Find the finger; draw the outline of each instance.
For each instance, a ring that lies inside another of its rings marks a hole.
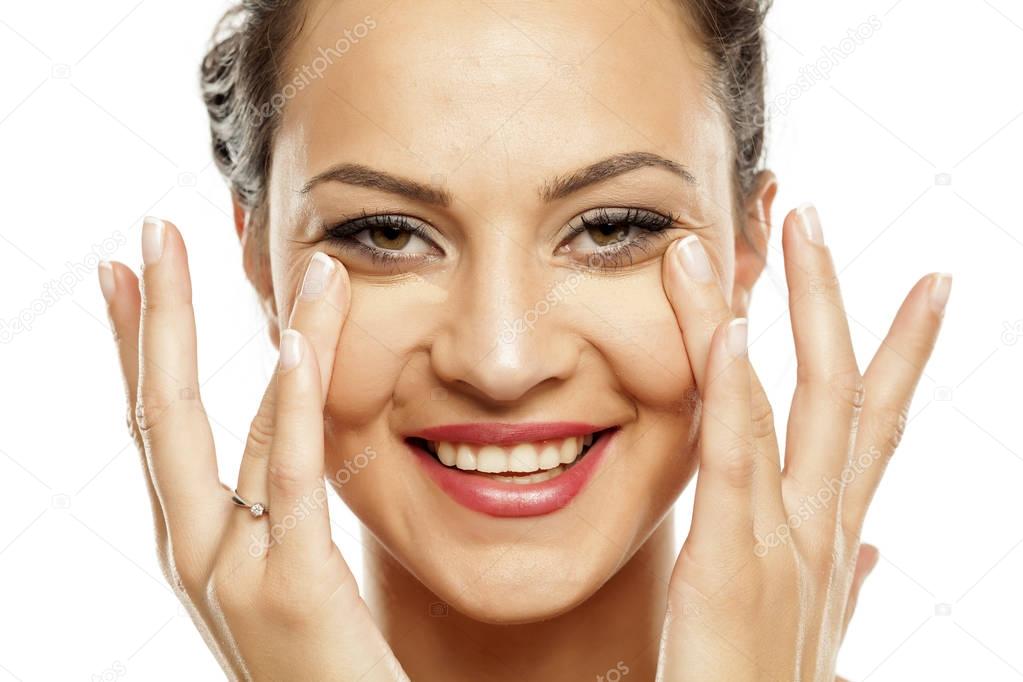
[[[712,378],[706,387],[700,437],[700,464],[695,496],[692,526],[687,543],[690,551],[698,555],[718,555],[723,549],[727,554],[723,558],[747,560],[753,541],[752,485],[754,466],[754,444],[752,440],[749,372],[746,359],[747,325],[745,318],[738,318],[721,325],[714,334],[707,372]]]
[[[196,537],[217,518],[214,510],[223,505],[223,490],[219,482],[211,432],[198,394],[195,325],[191,301],[191,287],[184,243],[177,229],[169,223],[147,217],[143,229],[143,277],[140,343],[141,356],[137,412],[138,424],[146,447],[154,482],[172,535],[178,527],[190,537]]]
[[[665,291],[674,311],[681,330],[685,347],[697,386],[701,391],[706,384],[708,360],[715,330],[723,323],[733,319],[733,314],[725,300],[716,272],[698,235],[690,235],[675,242],[667,251],[663,260]]]
[[[319,362],[322,393],[327,395],[340,332],[350,303],[347,297],[349,290],[347,272],[340,262],[321,252],[315,252],[309,262],[287,326],[299,330],[311,345]]]
[[[930,357],[940,329],[944,308],[951,289],[951,276],[941,273],[932,273],[919,280],[904,300],[885,339],[872,360],[864,376],[866,396],[850,467],[855,475],[847,485],[843,500],[843,518],[847,528],[857,533],[890,458],[902,437],[913,396],[924,368]]]
[[[139,356],[138,345],[141,301],[138,280],[129,268],[118,262],[102,262],[98,269],[101,289],[105,299],[121,368],[126,401],[126,423],[137,447],[145,483],[150,500],[158,548],[162,552],[165,546],[166,528],[162,509],[154,487],[145,452],[135,421],[135,414],[139,369]]]
[[[338,262],[318,251],[309,262],[290,317],[289,326],[302,332],[313,348],[320,368],[321,392],[326,395],[329,387],[330,375],[345,312],[348,307],[346,274]],[[276,381],[271,380],[268,385],[257,413],[251,424],[240,468],[238,489],[247,499],[268,500],[267,470],[271,445],[274,436],[275,392]]]
[[[280,357],[276,378],[275,431],[270,453],[268,475],[270,531],[273,542],[268,559],[268,569],[279,574],[302,575],[322,566],[333,550],[323,477],[323,413],[324,401],[319,364],[310,344],[302,333],[289,328],[281,334]]]
[[[805,493],[808,488],[816,488],[839,476],[848,459],[853,430],[863,399],[862,381],[853,351],[848,324],[830,252],[824,244],[816,209],[811,205],[805,205],[787,216],[783,230],[783,242],[791,322],[797,358],[797,385],[792,402],[786,448],[785,473],[792,476]],[[834,516],[835,505],[830,506],[831,513],[822,517]]]
[[[879,561],[879,551],[875,546],[864,544],[860,546],[849,596],[846,605],[842,631],[843,640],[854,613],[860,592],[864,583]]]
[[[715,328],[733,318],[732,310],[728,306],[706,252],[697,235],[691,235],[673,244],[665,260],[665,288],[683,336],[683,340],[698,387],[702,393],[708,381],[707,364]],[[754,480],[754,500],[757,519],[771,527],[777,524],[783,510],[780,492],[780,457],[771,406],[752,364],[747,363],[752,394],[753,433],[756,444],[756,454]]]
[[[758,537],[762,537],[783,522],[786,516],[781,491],[781,463],[773,410],[761,383],[751,363],[747,362],[749,376],[751,400],[751,431],[755,449],[754,453],[753,500],[755,515],[755,527]]]

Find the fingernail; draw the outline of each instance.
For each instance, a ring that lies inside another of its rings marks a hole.
[[[298,365],[302,357],[302,349],[300,333],[292,329],[288,329],[281,333],[280,344],[280,367],[283,372],[291,369]]]
[[[142,234],[142,252],[144,265],[152,265],[158,262],[162,255],[164,239],[165,226],[163,221],[156,218],[146,217],[144,220]]]
[[[713,270],[705,250],[696,235],[691,235],[683,238],[676,248],[676,254],[678,262],[689,277],[694,280],[700,282],[710,281],[713,277]]]
[[[305,299],[317,298],[323,294],[327,283],[335,268],[333,260],[322,252],[315,252],[309,263],[302,284],[299,297]]]
[[[109,304],[116,292],[116,281],[112,267],[109,261],[103,260],[98,264],[98,276],[100,288],[105,301]]]
[[[738,357],[743,355],[747,350],[747,343],[748,329],[747,318],[735,318],[729,324],[727,331],[726,345],[728,350],[733,357]]]
[[[797,210],[805,235],[810,242],[820,245],[824,244],[823,235],[818,212],[813,203],[803,203]]]
[[[943,313],[949,296],[952,282],[952,276],[947,273],[937,273],[932,279],[929,294],[930,303],[933,311],[939,315]]]

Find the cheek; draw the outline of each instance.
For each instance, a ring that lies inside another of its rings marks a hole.
[[[386,285],[368,284],[353,280],[352,285],[352,306],[344,326],[334,360],[335,364],[327,400],[327,411],[349,429],[357,429],[387,416],[399,380],[420,382],[428,394],[430,388],[430,376],[425,368],[418,368],[415,363],[427,357],[416,352],[427,347],[429,330],[434,326],[447,298],[446,291],[423,281]]]
[[[667,410],[677,408],[695,382],[676,318],[664,292],[659,267],[649,267],[642,271],[615,279],[591,279],[580,286],[578,292],[580,312],[585,318],[586,339],[597,351],[614,375],[614,383],[640,409]]]

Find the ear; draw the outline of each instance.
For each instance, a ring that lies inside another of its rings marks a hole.
[[[245,208],[234,194],[232,197],[232,204],[235,227],[242,249],[243,265],[246,275],[256,292],[267,319],[267,328],[270,339],[275,348],[279,348],[280,340],[280,326],[274,298],[270,264],[265,232],[260,239],[254,232],[252,225],[253,212]]]
[[[244,244],[245,228],[247,216],[247,212],[238,199],[236,195],[232,194],[232,200],[233,218],[237,236],[242,244]]]
[[[732,308],[736,317],[747,317],[751,291],[764,269],[771,231],[771,207],[777,191],[778,185],[776,177],[770,170],[763,170],[756,175],[753,188],[745,202],[746,229],[736,233],[735,283],[733,287]]]

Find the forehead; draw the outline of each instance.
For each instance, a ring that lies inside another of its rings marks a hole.
[[[394,0],[388,1],[309,2],[305,25],[287,60],[290,87],[278,137],[297,185],[337,162],[350,161],[376,166],[422,180],[438,180],[454,188],[467,179],[483,194],[486,177],[510,187],[576,168],[616,152],[639,150],[659,153],[691,168],[706,192],[726,187],[730,166],[725,122],[708,95],[700,50],[682,18],[681,0],[488,0]]]

